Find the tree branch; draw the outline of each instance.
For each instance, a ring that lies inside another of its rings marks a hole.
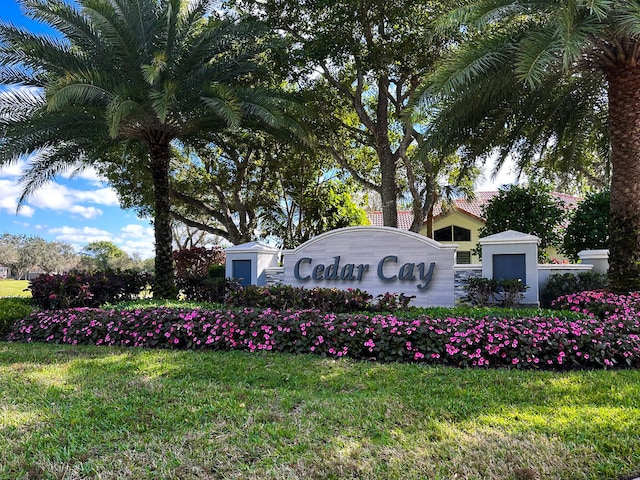
[[[341,167],[348,171],[351,176],[359,183],[364,187],[377,192],[377,193],[381,193],[381,186],[373,183],[367,180],[363,177],[360,174],[354,167],[350,166],[335,147],[328,145],[325,147]]]
[[[215,227],[199,222],[195,221],[184,216],[177,212],[173,211],[172,210],[171,214],[174,219],[190,227],[196,228],[200,230],[208,232],[208,233],[222,237],[228,240],[233,243],[235,243],[230,237],[229,232],[220,228]]]

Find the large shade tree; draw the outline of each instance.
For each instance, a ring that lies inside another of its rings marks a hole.
[[[304,148],[291,142],[279,141],[274,136],[239,129],[235,131],[212,135],[212,142],[202,148],[180,151],[173,149],[171,181],[171,214],[176,224],[180,223],[237,245],[266,237],[276,238],[287,248],[293,247],[327,230],[366,223],[366,214],[353,200],[358,185],[336,171],[330,158],[319,149]],[[123,177],[120,167],[112,165],[104,173],[118,193],[122,205],[134,209],[142,216],[147,216],[152,209],[152,189],[148,175]]]
[[[152,178],[154,198],[153,213],[156,247],[154,296],[171,298],[175,293],[170,215],[170,145],[176,142],[202,141],[209,133],[241,125],[248,117],[254,126],[265,125],[270,128],[285,124],[295,129],[295,124],[281,114],[282,100],[252,87],[252,76],[257,70],[256,55],[265,48],[253,23],[219,17],[211,13],[215,1],[207,0],[18,0],[28,16],[47,24],[58,33],[51,36],[34,34],[5,22],[0,23],[0,85],[9,86],[0,96],[0,165],[7,165],[29,154],[30,162],[24,176],[25,188],[22,200],[42,184],[69,167],[81,167],[126,159],[128,170],[148,169]]]
[[[555,162],[556,168],[589,169],[595,161],[611,160],[610,242],[610,279],[615,289],[622,290],[640,290],[640,3],[636,1],[599,0],[562,2],[545,0],[522,2],[511,0],[480,0],[468,3],[442,18],[440,25],[468,33],[470,39],[455,48],[425,89],[425,98],[432,99],[438,94],[439,104],[430,104],[434,118],[429,134],[431,142],[462,146],[466,154],[477,155],[498,151],[502,159],[511,154],[520,161],[538,161]]]
[[[230,3],[259,16],[278,28],[292,44],[287,57],[280,62],[300,88],[312,94],[313,106],[328,125],[316,125],[319,129],[328,128],[329,132],[318,134],[319,145],[332,155],[336,162],[366,189],[376,192],[380,195],[384,225],[397,227],[397,202],[404,190],[410,193],[415,220],[411,230],[418,231],[435,198],[436,184],[442,165],[435,156],[425,154],[418,159],[414,154],[416,144],[421,140],[421,132],[401,120],[411,112],[410,99],[431,69],[448,39],[437,35],[432,28],[432,20],[447,9],[445,2],[421,0],[339,0],[315,1],[285,0],[229,0]]]

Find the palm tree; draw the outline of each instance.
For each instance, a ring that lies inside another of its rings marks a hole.
[[[47,24],[58,32],[57,36],[36,35],[7,23],[0,23],[0,85],[7,87],[0,95],[0,166],[16,162],[22,155],[32,155],[24,178],[25,186],[21,203],[37,188],[71,166],[77,167],[127,161],[130,171],[147,168],[153,181],[154,202],[153,209],[156,250],[154,296],[165,298],[175,296],[170,211],[170,146],[176,142],[206,142],[209,133],[235,127],[248,120],[254,128],[274,129],[284,125],[294,130],[297,124],[282,113],[285,100],[253,87],[258,69],[256,57],[265,48],[259,40],[260,29],[248,21],[229,19],[210,14],[214,0],[78,0],[73,4],[60,0],[18,0],[29,16]]]
[[[615,290],[640,290],[640,3],[636,1],[610,0],[568,1],[533,0],[525,3],[514,0],[474,0],[441,18],[440,25],[468,32],[469,40],[455,47],[422,91],[423,105],[430,108],[435,120],[429,128],[429,142],[440,145],[464,146],[467,155],[476,156],[498,151],[502,160],[511,154],[524,164],[533,160],[551,162],[554,167],[578,170],[593,165],[592,160],[609,160],[611,165],[610,244],[610,280]]]

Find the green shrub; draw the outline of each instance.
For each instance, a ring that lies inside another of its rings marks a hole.
[[[557,308],[552,309],[544,308],[526,307],[508,308],[496,306],[490,307],[466,306],[458,306],[454,307],[411,307],[404,311],[394,312],[398,318],[405,318],[409,319],[421,316],[428,316],[432,318],[466,318],[479,320],[485,318],[499,318],[510,319],[561,316],[569,320],[577,320],[584,319],[587,315],[584,313],[567,310],[559,312]]]
[[[578,253],[583,250],[604,249],[608,248],[609,229],[608,226],[610,202],[610,193],[607,191],[589,194],[583,201],[579,203],[576,209],[571,212],[571,218],[564,235],[561,252],[568,256],[572,261],[579,261]]]
[[[492,279],[476,277],[469,277],[465,282],[464,288],[467,292],[467,297],[466,301],[475,306],[486,307],[496,305],[495,293],[497,290],[498,281]]]
[[[142,299],[128,300],[115,303],[106,303],[100,307],[106,310],[126,311],[133,310],[138,310],[154,308],[193,309],[217,310],[224,307],[222,304],[215,302],[196,302],[173,299],[161,299],[146,298]]]
[[[226,273],[226,266],[223,264],[213,264],[215,265],[210,265],[208,269],[208,278],[224,278]]]
[[[523,293],[528,287],[519,279],[507,280],[496,280],[487,278],[475,277],[471,277],[466,280],[465,290],[467,291],[467,301],[472,305],[483,307],[487,307],[497,305],[507,308],[517,307],[521,302],[524,296]]]
[[[237,281],[230,279],[226,279],[222,277],[190,278],[177,279],[177,285],[183,298],[188,301],[197,302],[207,302],[224,303],[230,291],[233,291],[239,288]]]
[[[602,289],[607,287],[607,280],[606,275],[593,272],[581,272],[577,274],[568,273],[553,275],[549,277],[541,292],[540,297],[541,307],[547,308],[551,307],[552,302],[562,296],[585,291]]]
[[[0,298],[0,340],[5,340],[13,326],[14,322],[20,319],[25,318],[31,314],[34,309],[29,298]]]
[[[407,309],[412,297],[388,293],[378,296],[374,302],[372,295],[359,289],[316,288],[308,289],[286,285],[278,285],[270,287],[249,286],[240,288],[229,293],[227,303],[232,306],[282,310],[291,309],[303,310],[308,309],[317,309],[321,311],[334,313],[393,311]]]
[[[34,304],[44,309],[58,309],[78,307],[96,307],[104,304],[127,300],[138,297],[142,291],[151,284],[151,275],[132,270],[124,271],[107,271],[91,273],[79,272],[71,272],[67,274],[53,275],[49,274],[40,276],[31,281],[29,287],[31,291]]]
[[[227,295],[227,291],[235,288],[236,282],[225,279],[225,252],[217,246],[211,249],[200,247],[194,247],[173,252],[173,256],[176,269],[176,285],[182,297],[187,301],[204,302],[223,302]]]

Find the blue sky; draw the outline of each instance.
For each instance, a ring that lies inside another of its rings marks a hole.
[[[95,171],[87,170],[72,178],[70,173],[59,178],[42,188],[26,201],[20,210],[16,214],[16,208],[22,189],[18,182],[26,161],[0,170],[0,233],[21,234],[38,236],[49,241],[57,240],[72,244],[79,250],[92,241],[107,240],[111,241],[130,254],[136,253],[145,258],[153,257],[153,229],[149,221],[138,218],[134,212],[120,209],[115,191],[97,177]],[[35,33],[43,31],[42,25],[25,18],[15,0],[0,0],[0,19],[24,26]]]
[[[19,179],[27,160],[0,170],[0,233],[21,234],[38,236],[49,241],[55,240],[70,243],[79,251],[90,242],[104,240],[111,241],[130,254],[137,254],[144,258],[154,257],[152,226],[148,220],[138,218],[134,212],[120,209],[116,193],[90,169],[72,177],[70,173],[60,177],[42,188],[26,201],[17,213],[16,208],[22,190]],[[0,0],[0,19],[24,26],[33,32],[43,32],[43,26],[24,17],[15,0]],[[516,178],[507,168],[494,180],[487,179],[478,186],[478,190],[494,189],[498,185],[512,182]]]

